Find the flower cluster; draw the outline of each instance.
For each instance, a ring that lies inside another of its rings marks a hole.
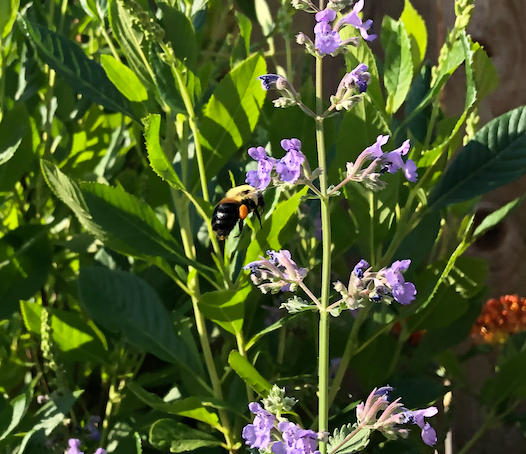
[[[302,181],[310,181],[317,176],[318,171],[313,175],[304,154],[301,151],[301,140],[294,138],[281,140],[281,146],[286,152],[285,156],[279,160],[275,158],[268,156],[266,151],[262,146],[249,148],[248,154],[259,163],[257,169],[247,172],[246,183],[259,190],[266,188],[273,178],[275,184],[279,184],[280,182],[293,184]]]
[[[324,438],[324,434],[319,434],[311,430],[305,429],[281,416],[280,410],[289,411],[295,403],[295,399],[285,398],[281,400],[284,396],[283,390],[274,385],[269,394],[275,394],[273,398],[263,400],[264,408],[258,403],[254,402],[249,404],[249,409],[255,416],[253,422],[244,427],[242,435],[247,445],[253,449],[255,448],[276,454],[319,454],[318,448],[318,441]],[[272,402],[273,406],[269,406],[269,402]],[[275,414],[271,413],[272,410]]]
[[[356,409],[356,414],[359,426],[362,428],[368,428],[380,431],[389,439],[395,439],[398,437],[406,438],[409,431],[404,425],[409,423],[417,425],[421,430],[421,435],[424,442],[428,445],[433,446],[437,441],[436,431],[423,418],[435,416],[439,410],[435,407],[429,407],[425,409],[417,410],[412,411],[404,408],[399,398],[390,403],[389,398],[389,393],[394,389],[390,386],[386,386],[381,388],[372,390],[365,403],[359,404]]]
[[[283,108],[292,106],[300,103],[301,97],[288,80],[282,76],[275,74],[265,74],[256,78],[261,81],[262,88],[267,91],[271,89],[275,89],[279,91],[282,96],[273,101],[274,106]]]
[[[390,303],[394,300],[403,305],[410,304],[415,298],[417,292],[413,283],[404,281],[403,273],[409,268],[411,261],[409,260],[396,261],[389,267],[383,268],[377,272],[371,271],[370,265],[363,258],[354,268],[350,276],[349,283],[347,287],[340,281],[333,283],[335,290],[339,292],[342,299],[330,306],[332,315],[337,315],[344,309],[354,310],[363,307],[370,300],[376,302],[384,301]]]
[[[307,51],[314,55],[323,56],[327,54],[334,56],[338,54],[347,52],[347,45],[357,46],[360,38],[354,37],[344,40],[341,39],[339,32],[343,27],[349,25],[357,29],[360,33],[363,39],[367,41],[372,41],[378,36],[371,32],[373,23],[372,20],[362,21],[359,16],[364,6],[364,0],[359,0],[354,6],[350,12],[344,16],[333,25],[330,24],[336,19],[336,10],[341,9],[334,4],[328,5],[326,9],[316,12],[315,18],[317,23],[314,28],[315,39],[314,44],[304,33],[300,33],[295,37],[298,43],[306,46]]]
[[[347,175],[344,181],[337,186],[333,191],[350,181],[363,182],[366,187],[373,190],[383,189],[385,183],[378,179],[386,172],[394,174],[401,169],[409,182],[417,182],[416,164],[410,159],[404,162],[403,157],[409,152],[410,146],[410,142],[408,138],[400,147],[390,152],[383,152],[382,148],[389,140],[389,135],[380,135],[377,139],[376,143],[365,149],[358,157],[355,163],[347,162]],[[371,161],[366,167],[364,165]]]
[[[368,66],[361,63],[352,71],[344,75],[338,87],[336,94],[330,97],[331,107],[332,107],[339,111],[343,109],[349,110],[356,104],[361,101],[371,79],[371,75],[367,72]]]
[[[243,269],[250,270],[252,282],[259,287],[264,294],[270,291],[273,293],[280,291],[293,291],[300,285],[307,274],[307,269],[298,267],[292,259],[289,250],[280,250],[279,252],[273,251],[267,251],[268,259],[261,256],[261,260],[252,262],[246,265]]]
[[[526,330],[526,302],[525,298],[520,298],[516,295],[506,295],[496,299],[490,299],[486,303],[481,314],[472,328],[471,335],[474,340],[479,343],[497,344],[505,342],[509,335],[524,331]]]
[[[66,454],[84,454],[81,450],[80,452],[81,441],[78,439],[73,438],[68,440],[68,444],[69,448],[66,452]],[[107,452],[106,450],[102,448],[98,448],[95,452],[94,454],[106,454]]]

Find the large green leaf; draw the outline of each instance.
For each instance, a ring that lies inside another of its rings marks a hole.
[[[168,312],[154,289],[142,279],[127,272],[99,267],[84,267],[80,269],[78,281],[80,299],[83,305],[93,320],[111,331],[122,332],[130,344],[149,352],[168,362],[182,364],[187,364],[189,357],[185,344],[178,338]]]
[[[157,114],[151,114],[143,120],[145,127],[145,140],[148,153],[148,157],[152,168],[163,180],[167,181],[170,185],[176,189],[183,190],[184,188],[183,184],[175,171],[171,162],[164,151],[160,143],[160,133],[161,117]]]
[[[10,32],[13,26],[20,4],[20,0],[0,0],[0,38],[6,38]]]
[[[136,29],[129,11],[124,7],[123,2],[116,0],[109,0],[108,19],[114,35],[123,51],[129,66],[139,78],[145,87],[149,88],[152,81],[152,77],[151,70],[142,45],[144,40],[143,34]]]
[[[146,89],[137,76],[131,69],[110,55],[101,55],[101,63],[109,79],[124,96],[131,101],[138,102],[144,101],[148,99],[148,94]]]
[[[495,119],[483,127],[459,153],[438,182],[430,196],[428,203],[431,208],[438,209],[451,204],[465,201],[517,180],[526,173],[526,107],[520,107]]]
[[[251,286],[247,285],[241,289],[231,290],[223,290],[211,292],[203,294],[199,300],[198,305],[204,316],[222,327],[227,331],[235,335],[241,332],[243,324],[245,301],[251,290]]]
[[[171,43],[175,58],[184,63],[184,65],[193,70],[197,61],[198,51],[195,33],[192,23],[185,14],[166,3],[159,3],[159,8],[162,12],[161,24],[165,31],[165,40]]]
[[[162,419],[157,421],[151,426],[149,434],[149,442],[157,449],[163,451],[167,449],[174,453],[185,452],[192,451],[199,448],[217,446],[222,445],[220,441],[212,435],[202,431],[188,427],[184,424],[168,419]]]
[[[272,386],[239,352],[234,350],[229,354],[228,361],[233,370],[239,375],[242,380],[262,397],[266,397]]]
[[[48,227],[40,225],[26,225],[7,232],[0,240],[0,318],[9,318],[12,313],[18,309],[18,302],[22,299],[29,299],[45,285],[48,276],[52,269],[52,246],[48,238]]]
[[[61,35],[32,22],[20,16],[20,24],[24,32],[45,62],[59,74],[76,91],[109,109],[123,113],[138,121],[140,120],[133,111],[131,104],[113,84],[107,76],[104,70],[98,63],[89,59],[81,48],[76,44],[68,40]]]
[[[56,345],[61,352],[60,359],[66,361],[79,361],[86,360],[98,362],[105,362],[107,356],[105,339],[102,333],[98,332],[77,314],[56,309],[51,310],[50,322],[52,330],[52,337]],[[41,334],[41,318],[42,306],[36,303],[21,301],[20,306],[25,326],[29,332],[39,335]]]
[[[258,121],[266,93],[261,87],[260,81],[255,78],[266,73],[266,66],[263,56],[255,54],[233,69],[228,75],[224,77],[216,88],[204,109],[200,124],[200,140],[204,148],[203,152],[206,172],[208,177],[216,174],[228,160],[250,137]],[[197,175],[194,179],[197,183]]]
[[[403,23],[409,37],[411,45],[411,50],[414,70],[417,70],[423,61],[424,60],[427,47],[427,29],[424,20],[413,6],[409,0],[405,0],[404,9],[401,14],[400,19]]]
[[[405,100],[409,92],[413,75],[413,63],[411,51],[411,42],[403,23],[386,16],[382,22],[381,38],[382,44],[385,50],[384,83],[388,96],[387,98],[386,111],[391,114],[396,112],[401,106]]]
[[[204,422],[215,428],[219,428],[219,420],[216,413],[206,408],[201,398],[195,396],[166,402],[155,394],[149,392],[135,383],[131,382],[127,386],[140,400],[156,410],[171,414],[183,416]]]

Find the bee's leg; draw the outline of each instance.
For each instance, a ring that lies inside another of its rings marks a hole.
[[[262,222],[260,214],[257,207],[256,208],[254,211],[254,213],[255,213],[258,220],[260,224],[260,228],[262,228]],[[260,212],[263,213],[263,210]]]
[[[238,225],[239,227],[239,234],[234,237],[237,238],[241,235],[243,227],[244,224],[243,219],[239,219]]]

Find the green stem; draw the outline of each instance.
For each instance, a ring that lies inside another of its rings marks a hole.
[[[330,200],[327,194],[328,183],[327,178],[326,154],[323,124],[323,94],[322,75],[323,65],[322,58],[317,57],[316,62],[316,110],[317,116],[315,120],[316,137],[318,156],[318,167],[322,169],[320,177],[322,236],[322,273],[320,318],[319,322],[318,385],[318,416],[319,420],[318,431],[323,432],[328,432],[328,418],[329,414],[328,399],[329,357],[329,314],[327,309],[329,305],[331,265],[331,234],[330,211]],[[320,447],[321,454],[326,454],[328,444],[321,442]],[[323,10],[323,0],[320,0],[320,10]]]

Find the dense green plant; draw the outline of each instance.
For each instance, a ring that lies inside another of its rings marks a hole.
[[[322,59],[304,37],[297,39],[316,55],[316,74],[306,53],[298,53],[291,27],[294,7],[282,2],[273,15],[266,2],[99,0],[25,2],[0,0],[0,187],[2,228],[0,238],[0,452],[21,453],[53,452],[75,451],[121,453],[245,450],[241,429],[249,423],[248,402],[276,395],[275,383],[298,401],[287,417],[306,428],[329,433],[330,452],[353,452],[366,446],[366,452],[432,452],[421,441],[417,430],[407,439],[386,443],[382,437],[344,442],[358,405],[373,389],[390,383],[409,409],[430,406],[455,388],[470,389],[461,372],[462,361],[485,350],[474,346],[466,356],[457,356],[451,348],[466,339],[481,308],[487,264],[462,255],[470,244],[519,204],[517,200],[473,227],[474,208],[479,196],[526,173],[526,111],[521,107],[478,129],[477,109],[482,99],[497,85],[496,70],[482,47],[465,33],[473,8],[471,0],[456,1],[456,25],[449,33],[435,66],[425,60],[427,37],[426,25],[408,0],[400,19],[384,18],[379,35],[386,57],[381,63],[365,43],[346,49],[341,77],[363,63],[368,67],[367,91],[352,99],[322,93]],[[305,180],[264,190],[266,208],[261,225],[249,217],[246,228],[219,242],[212,228],[213,209],[230,187],[245,183],[246,173],[256,168],[246,149],[261,145],[274,157],[282,157],[281,140],[301,138],[301,151],[314,170]],[[345,282],[362,256],[378,273],[397,260],[412,260],[405,277],[416,286],[416,298],[409,305],[369,303],[354,317],[348,310],[332,320],[327,309],[338,300],[330,282]],[[517,334],[503,347],[497,373],[486,381],[478,399],[488,410],[488,419],[462,453],[489,427],[504,419],[521,420],[514,411],[524,392],[524,339]],[[381,175],[387,187],[375,193],[354,180],[338,186],[349,175],[344,169],[380,136],[390,136],[389,151],[411,139],[410,159],[416,163],[419,181],[409,182],[399,173]],[[316,309],[287,293],[261,294],[242,267],[265,256],[267,251],[289,250],[298,266],[309,270],[302,283],[320,304]],[[465,73],[465,110],[459,118],[445,118],[440,107],[441,92],[455,70]],[[296,87],[273,107],[257,77],[268,74],[267,64]],[[438,448],[442,446],[451,421],[447,412],[438,435]],[[361,31],[349,26],[339,31],[342,40],[359,37]],[[315,13],[326,6],[296,1],[293,5]],[[423,339],[415,345],[412,335],[424,331]],[[316,227],[321,218],[323,246]]]

